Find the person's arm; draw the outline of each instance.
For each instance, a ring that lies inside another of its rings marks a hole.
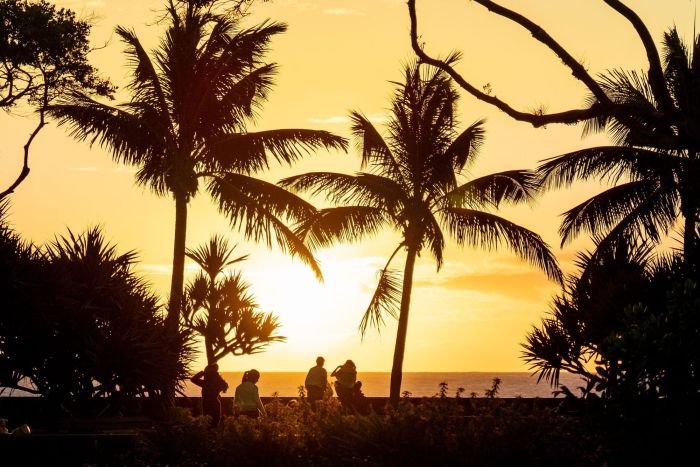
[[[264,406],[259,396],[259,392],[257,386],[256,387],[256,400],[257,406],[260,412],[263,417],[267,417],[266,411]]]
[[[198,386],[203,387],[204,383],[203,377],[205,372],[201,371],[196,374],[190,378],[190,381]]]
[[[331,377],[335,377],[339,371],[340,369],[341,371],[342,366],[339,366],[335,368],[331,374]]]

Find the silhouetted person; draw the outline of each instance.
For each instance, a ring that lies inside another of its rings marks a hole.
[[[325,362],[324,358],[319,356],[316,360],[316,365],[309,370],[305,380],[305,386],[307,393],[309,403],[315,405],[316,401],[323,399],[324,393],[328,384],[327,372],[323,366]]]
[[[244,373],[241,384],[237,386],[235,392],[234,403],[239,415],[241,415],[253,418],[258,418],[261,414],[266,417],[266,411],[260,399],[258,388],[255,383],[259,382],[260,374],[257,370],[253,369]]]
[[[211,427],[217,427],[221,418],[221,406],[219,396],[220,392],[226,392],[228,385],[218,372],[218,364],[211,364],[206,366],[204,370],[191,377],[191,381],[195,384],[201,387],[203,415],[211,416]]]
[[[355,365],[351,360],[347,360],[343,365],[339,366],[332,372],[331,376],[336,378],[335,387],[336,393],[341,403],[346,407],[352,407],[352,401],[353,391],[356,381],[357,374]]]

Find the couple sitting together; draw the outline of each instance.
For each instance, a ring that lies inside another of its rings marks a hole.
[[[351,360],[347,360],[344,364],[337,367],[330,375],[336,378],[334,385],[336,393],[342,405],[347,408],[358,408],[358,404],[363,400],[363,395],[361,390],[362,384],[357,378],[357,373],[355,364]],[[313,405],[318,401],[325,398],[325,395],[332,396],[332,392],[329,388],[327,373],[324,367],[325,359],[319,356],[316,360],[317,365],[311,368],[308,373],[305,382],[305,386],[309,402]]]

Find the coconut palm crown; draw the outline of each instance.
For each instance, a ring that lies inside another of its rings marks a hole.
[[[162,196],[172,195],[176,205],[173,265],[169,312],[169,325],[177,327],[182,299],[188,202],[198,193],[201,183],[234,227],[241,228],[247,238],[273,243],[310,265],[320,278],[321,273],[310,251],[294,234],[284,221],[301,218],[313,212],[313,207],[275,185],[254,177],[275,161],[290,164],[304,155],[319,148],[346,150],[346,140],[324,131],[292,129],[249,132],[246,127],[256,118],[256,111],[268,96],[276,71],[276,65],[262,61],[272,37],[287,30],[284,24],[269,21],[246,30],[241,28],[239,16],[217,12],[218,1],[171,1],[167,7],[167,28],[159,46],[152,55],[148,54],[133,31],[120,27],[115,31],[125,44],[132,71],[129,89],[132,93],[131,101],[115,106],[107,105],[77,92],[50,108],[50,113],[69,129],[74,137],[109,148],[115,160],[138,168],[136,181]]]
[[[319,210],[316,215],[299,224],[296,230],[311,246],[322,247],[343,241],[357,241],[366,236],[376,234],[384,227],[391,226],[401,234],[401,241],[380,273],[378,286],[359,326],[363,335],[368,326],[381,326],[385,312],[399,319],[391,382],[390,396],[394,403],[399,398],[414,265],[417,256],[427,249],[436,261],[438,270],[442,264],[446,233],[462,245],[492,249],[502,246],[510,247],[517,255],[544,270],[550,278],[561,281],[561,273],[549,248],[537,234],[483,209],[496,209],[503,203],[519,203],[531,201],[536,189],[533,173],[524,169],[492,174],[459,183],[467,169],[474,161],[484,137],[483,121],[477,121],[459,134],[455,113],[458,96],[447,76],[441,71],[427,71],[419,65],[407,65],[404,72],[405,83],[397,83],[388,126],[388,138],[384,138],[368,119],[358,112],[351,113],[353,135],[358,139],[362,155],[361,168],[367,170],[353,175],[322,172],[309,173],[284,179],[279,184],[294,191],[307,191],[315,195],[324,195],[337,206]],[[389,267],[400,250],[407,251],[403,275]]]
[[[650,78],[642,73],[614,70],[599,79],[601,86],[609,97],[621,109],[618,113],[586,122],[585,132],[607,130],[616,145],[590,148],[562,155],[543,161],[539,168],[543,183],[549,187],[567,187],[577,180],[599,179],[609,182],[614,186],[565,212],[560,231],[563,245],[584,231],[601,240],[597,245],[598,250],[611,249],[625,237],[658,243],[672,230],[681,215],[683,219],[683,244],[685,263],[697,265],[700,212],[700,88],[700,35],[696,38],[691,52],[683,42],[674,27],[664,35],[664,79],[672,107],[670,111],[662,109],[651,90]]]

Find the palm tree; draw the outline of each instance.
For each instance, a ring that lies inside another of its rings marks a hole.
[[[494,249],[504,244],[521,257],[543,269],[551,279],[561,280],[561,273],[549,248],[537,234],[482,209],[497,208],[503,203],[518,203],[531,200],[535,189],[533,172],[516,170],[492,174],[459,184],[466,168],[473,163],[484,136],[483,121],[478,121],[458,135],[455,113],[458,96],[446,75],[440,71],[423,72],[420,65],[405,67],[405,82],[397,86],[392,105],[392,115],[388,126],[389,136],[386,141],[368,119],[358,112],[352,113],[353,131],[362,150],[362,167],[369,170],[352,175],[321,172],[309,173],[281,180],[280,184],[293,190],[307,190],[314,194],[325,193],[328,199],[340,206],[323,209],[299,225],[297,231],[312,246],[326,246],[338,241],[356,241],[367,235],[375,234],[389,224],[401,233],[401,241],[380,273],[378,285],[359,327],[363,336],[368,326],[381,326],[385,312],[399,319],[391,380],[390,397],[395,404],[399,398],[414,267],[417,256],[427,248],[436,261],[438,270],[443,263],[444,229],[460,244]],[[402,282],[399,274],[388,267],[401,249],[406,251]]]
[[[565,187],[577,180],[601,179],[611,181],[615,186],[589,199],[566,212],[560,230],[563,245],[584,231],[602,239],[597,249],[611,249],[621,239],[643,237],[657,243],[672,229],[679,216],[683,217],[683,246],[686,265],[697,264],[699,258],[700,184],[700,79],[700,35],[696,38],[691,54],[674,28],[664,35],[664,70],[665,84],[672,99],[673,113],[662,112],[653,94],[649,78],[645,74],[616,70],[601,78],[600,84],[606,93],[623,111],[586,122],[585,132],[608,130],[616,145],[590,148],[544,160],[539,169],[544,184],[550,187]]]
[[[240,273],[231,274],[226,272],[227,267],[238,262],[245,260],[247,256],[232,258],[234,247],[229,247],[227,240],[219,236],[213,236],[208,243],[194,250],[187,250],[187,256],[198,264],[201,271],[186,288],[182,327],[203,336],[208,364],[212,364],[229,354],[238,355],[258,353],[271,343],[284,341],[285,337],[275,334],[279,327],[278,319],[273,314],[259,311],[258,306],[249,290],[249,285],[242,278]]]
[[[267,22],[248,29],[240,29],[239,17],[215,12],[219,0],[169,1],[167,6],[168,26],[160,45],[151,58],[133,31],[120,27],[115,30],[125,44],[132,72],[129,88],[133,93],[130,101],[116,106],[101,103],[82,93],[73,93],[61,103],[50,107],[50,113],[69,128],[74,137],[109,148],[115,160],[138,168],[137,182],[152,189],[159,196],[171,195],[175,201],[175,227],[172,276],[168,320],[171,329],[177,328],[182,303],[188,202],[197,194],[202,183],[234,227],[241,227],[246,237],[266,241],[269,247],[274,240],[280,247],[310,265],[320,278],[321,273],[311,253],[286,225],[285,220],[302,218],[314,211],[312,206],[276,186],[254,177],[269,167],[272,160],[289,164],[317,148],[346,149],[346,140],[324,131],[294,129],[248,132],[247,127],[266,98],[273,83],[276,65],[262,62],[272,36],[286,31],[286,24]]]

